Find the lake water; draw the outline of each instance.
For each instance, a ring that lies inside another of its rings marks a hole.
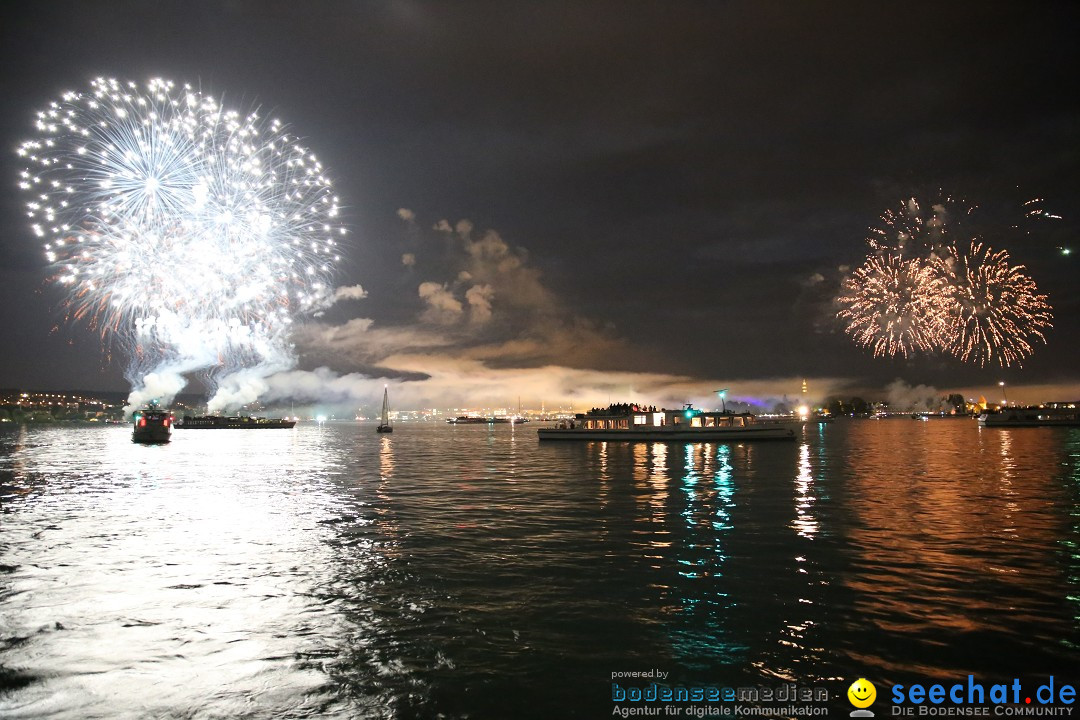
[[[358,423],[299,424],[294,430],[177,431],[168,446],[134,445],[128,428],[0,427],[0,716],[7,718],[509,718],[612,717],[613,673],[662,670],[671,685],[736,687],[789,684],[829,688],[831,715],[847,717],[846,687],[858,676],[878,687],[877,717],[888,716],[887,687],[958,680],[1080,681],[1080,428],[981,429],[971,420],[852,420],[804,427],[796,442],[668,444],[654,443],[538,443],[534,427],[400,424],[389,437]],[[649,681],[618,679],[619,688]]]

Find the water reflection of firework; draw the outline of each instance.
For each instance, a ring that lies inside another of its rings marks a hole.
[[[873,349],[874,356],[907,356],[916,351],[929,351],[934,347],[940,334],[946,296],[942,289],[943,279],[934,269],[918,260],[905,260],[896,255],[871,255],[844,284],[845,295],[838,299],[844,307],[838,315],[848,321],[847,331],[859,345]]]
[[[244,368],[290,363],[289,325],[296,313],[316,306],[325,295],[339,235],[337,200],[319,162],[275,121],[264,122],[254,113],[244,116],[223,108],[212,98],[189,87],[178,88],[166,80],[152,80],[144,86],[98,78],[87,92],[69,92],[37,115],[38,138],[24,142],[17,151],[31,165],[21,175],[32,230],[42,241],[56,278],[69,292],[69,316],[89,323],[129,355],[128,378],[140,388],[151,378],[172,377],[161,393],[183,387],[182,373],[200,370],[217,382]]]
[[[947,280],[944,287],[949,299],[949,315],[942,338],[943,348],[965,361],[977,362],[981,366],[994,362],[1006,367],[1017,364],[1032,354],[1034,341],[1045,342],[1044,329],[1052,327],[1052,314],[1046,295],[1039,294],[1035,282],[1022,272],[1024,266],[1011,266],[1007,251],[994,251],[975,242],[965,253],[954,248],[951,259],[935,262],[938,273]]]

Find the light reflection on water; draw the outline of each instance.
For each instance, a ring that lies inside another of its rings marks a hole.
[[[891,636],[923,635],[925,645],[939,649],[920,658],[918,665],[927,674],[977,672],[984,660],[966,650],[995,637],[995,656],[1002,674],[1054,671],[1049,658],[1032,647],[1043,645],[1051,654],[1076,639],[1077,624],[1065,622],[1063,600],[1072,581],[1054,548],[1063,537],[1076,536],[1065,517],[1077,501],[1077,484],[1063,469],[1076,465],[1077,457],[1066,458],[1062,441],[1075,436],[1075,431],[1055,429],[994,430],[974,428],[970,442],[951,442],[947,435],[922,444],[900,439],[904,430],[896,423],[887,423],[875,433],[853,425],[847,456],[852,477],[850,547],[861,572],[849,574],[846,583],[861,598],[856,606],[866,623]],[[906,666],[883,658],[879,663],[883,670],[900,671]],[[1044,617],[1056,606],[1059,622],[1047,624]],[[886,453],[887,448],[903,449],[894,457]],[[956,433],[956,427],[947,423],[943,427]]]
[[[794,444],[537,443],[533,428],[400,425],[391,437],[351,422],[301,426],[292,431],[178,431],[169,446],[134,446],[126,428],[3,428],[0,432],[0,686],[3,717],[507,717],[587,717],[610,712],[610,672],[659,667],[679,682],[724,685],[790,682],[840,684],[842,678],[865,676],[884,683],[963,676],[1063,675],[1080,661],[1080,431],[1064,429],[986,430],[964,421],[912,423],[897,420],[808,425]]]

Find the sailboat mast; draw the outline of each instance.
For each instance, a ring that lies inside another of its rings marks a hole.
[[[389,422],[389,413],[388,386],[384,386],[384,394],[382,407],[380,425],[375,429],[379,433],[392,433],[393,429]]]

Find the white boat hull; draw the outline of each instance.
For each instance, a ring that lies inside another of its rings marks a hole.
[[[767,440],[795,440],[795,432],[792,427],[780,424],[761,424],[744,427],[720,428],[692,428],[605,429],[563,428],[539,428],[537,432],[540,440],[564,440],[693,442]]]
[[[1054,415],[1034,413],[1009,413],[1005,412],[989,415],[981,415],[978,420],[979,426],[990,427],[1004,427],[1008,428],[1019,427],[1073,426],[1080,426],[1080,417],[1075,414],[1071,416]]]

